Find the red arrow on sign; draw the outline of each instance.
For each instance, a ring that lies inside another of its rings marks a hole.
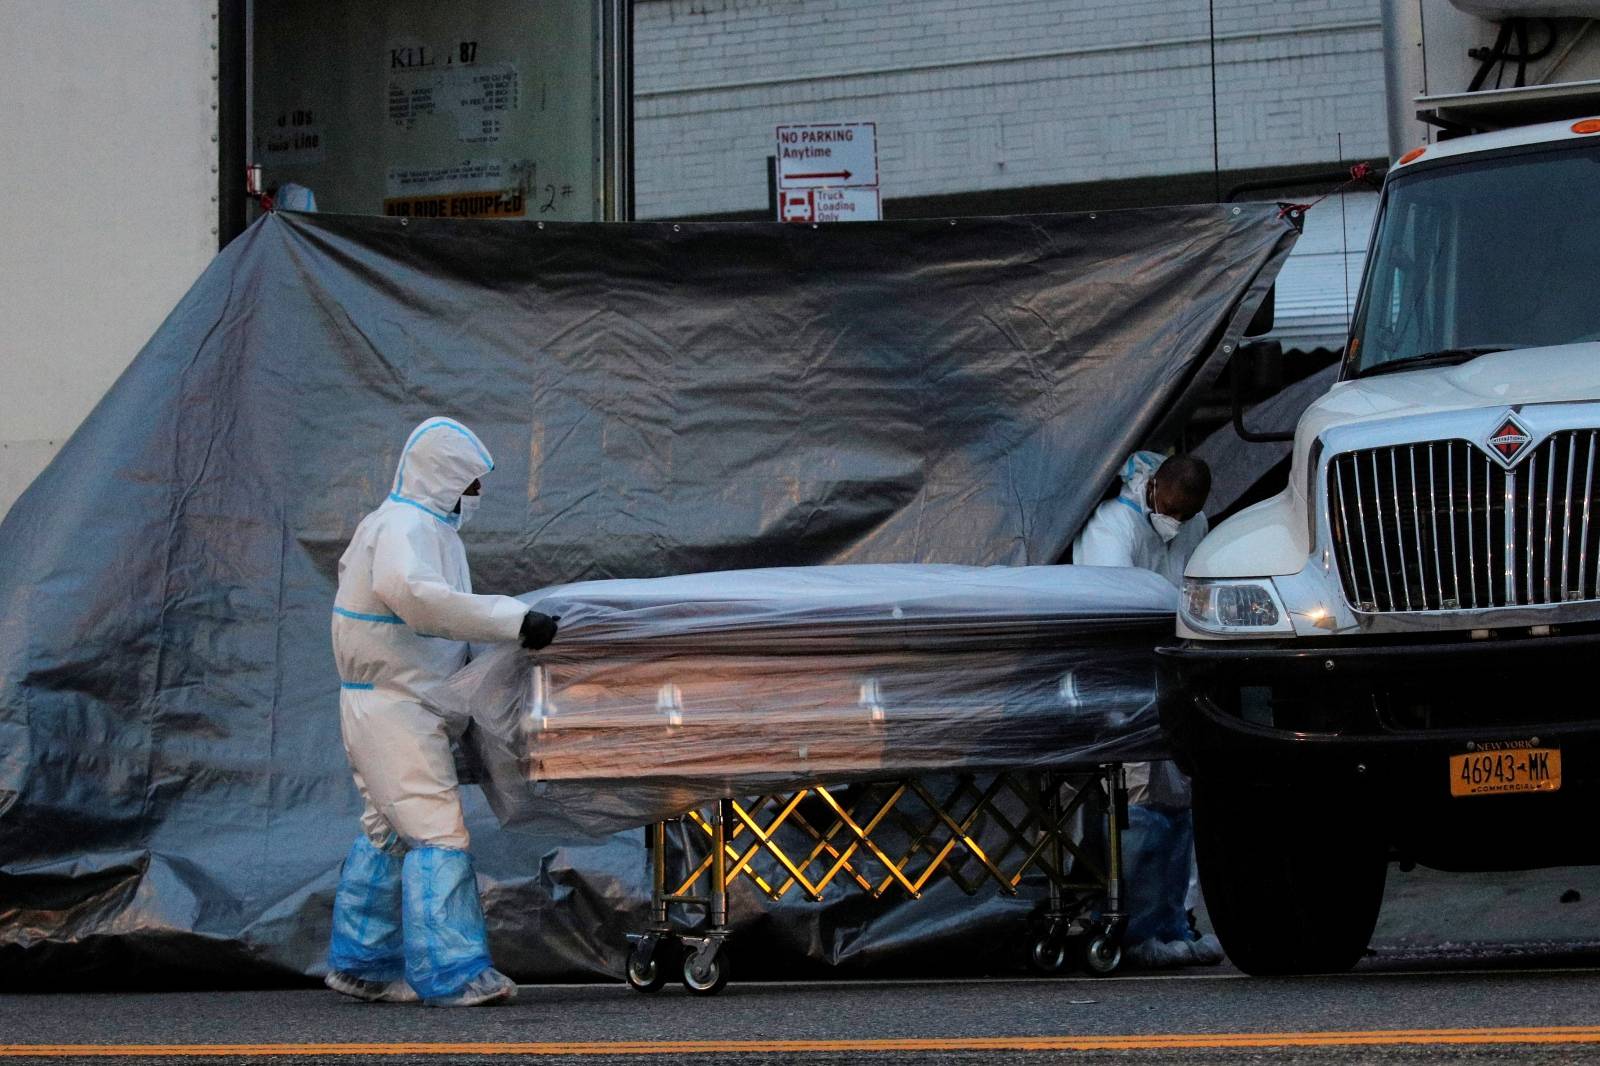
[[[852,176],[852,172],[846,170],[841,172],[819,173],[806,173],[798,174],[792,173],[784,175],[786,178],[795,179],[806,179],[839,178],[847,179]]]

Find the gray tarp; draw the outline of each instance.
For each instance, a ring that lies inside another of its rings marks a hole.
[[[480,589],[510,592],[584,579],[830,562],[1055,562],[1129,449],[1172,431],[1193,391],[1216,373],[1296,236],[1271,205],[1221,205],[1070,215],[827,226],[434,222],[279,213],[265,218],[222,252],[0,527],[0,981],[32,988],[51,981],[256,981],[317,971],[337,868],[354,830],[358,803],[340,749],[328,628],[337,557],[360,517],[384,497],[405,431],[431,413],[462,417],[499,458],[467,543]],[[643,857],[638,833],[595,842],[506,832],[470,788],[468,807],[497,960],[525,979],[619,971],[618,931],[642,919]],[[764,924],[773,963],[880,959],[951,936],[981,937],[998,904],[952,917],[932,898],[865,920],[858,910],[793,909]]]

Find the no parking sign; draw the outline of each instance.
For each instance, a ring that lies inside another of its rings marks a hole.
[[[829,123],[779,125],[776,129],[776,174],[779,196],[778,219],[792,222],[825,222],[879,220],[881,215],[875,122],[837,122]]]

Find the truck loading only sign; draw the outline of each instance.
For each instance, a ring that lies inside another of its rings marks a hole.
[[[776,172],[779,200],[779,220],[807,222],[878,220],[881,216],[875,122],[843,122],[776,126]]]

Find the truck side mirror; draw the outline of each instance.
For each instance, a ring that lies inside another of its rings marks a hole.
[[[1275,283],[1268,291],[1251,320],[1244,330],[1244,335],[1248,337],[1256,337],[1264,335],[1273,329],[1275,321]]]
[[[1248,374],[1245,384],[1256,394],[1274,394],[1282,389],[1284,382],[1284,356],[1282,344],[1276,341],[1255,341],[1241,344],[1235,358],[1244,360],[1243,368]]]
[[[1248,429],[1244,423],[1244,392],[1247,377],[1252,391],[1272,394],[1281,389],[1283,382],[1283,352],[1280,342],[1254,342],[1240,345],[1230,363],[1233,425],[1238,436],[1246,442],[1257,443],[1290,441],[1294,439],[1294,431],[1280,432],[1258,432]]]

